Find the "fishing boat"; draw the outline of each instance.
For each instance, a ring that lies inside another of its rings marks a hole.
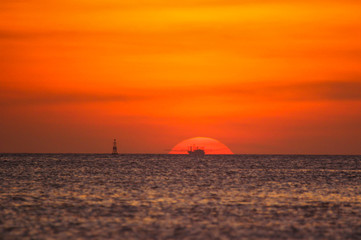
[[[197,147],[199,146],[195,147],[197,146],[190,146],[188,149],[188,153],[190,156],[199,158],[204,157],[205,153],[204,149],[202,148]]]

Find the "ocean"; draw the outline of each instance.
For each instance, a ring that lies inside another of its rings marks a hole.
[[[297,155],[207,155],[202,160],[183,155],[128,154],[124,155],[84,154],[0,154],[0,239],[361,239],[361,156]]]

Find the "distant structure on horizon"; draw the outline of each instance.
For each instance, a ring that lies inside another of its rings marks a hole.
[[[112,153],[113,155],[117,155],[118,154],[116,142],[116,139],[114,139],[113,145],[113,149]]]
[[[205,153],[204,149],[202,148],[197,147],[199,146],[190,146],[188,149],[188,154],[191,156],[199,158],[204,157]]]

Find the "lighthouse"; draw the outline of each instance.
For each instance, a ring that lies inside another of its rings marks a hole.
[[[113,145],[113,149],[112,153],[113,155],[117,155],[118,154],[116,142],[116,139],[114,139]]]

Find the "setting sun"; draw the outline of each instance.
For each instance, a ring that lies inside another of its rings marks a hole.
[[[187,139],[179,143],[175,146],[173,148],[169,153],[170,154],[187,154],[188,152],[189,147],[197,147],[202,148],[205,152],[205,154],[233,154],[233,152],[225,145],[219,141],[215,139],[206,137],[197,137],[193,138]]]

